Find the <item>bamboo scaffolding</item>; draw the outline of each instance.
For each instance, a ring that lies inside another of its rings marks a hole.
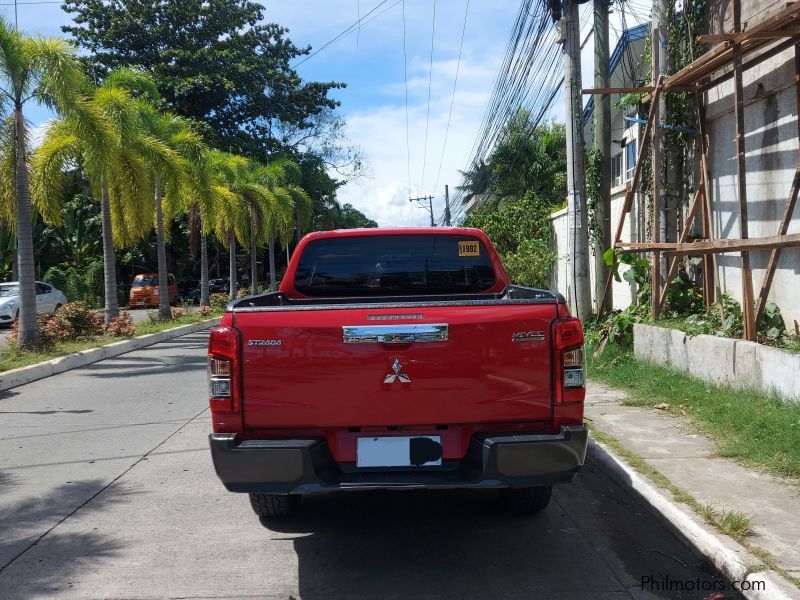
[[[686,255],[723,253],[774,249],[780,247],[789,247],[800,246],[800,233],[765,237],[741,239],[720,239],[708,241],[704,240],[683,243],[675,242],[646,242],[642,243],[634,242],[629,243],[621,242],[617,244],[619,248],[616,253],[632,252],[637,253],[659,251],[667,254]]]
[[[651,106],[641,141],[633,180],[626,192],[613,243],[616,254],[627,252],[653,252],[657,257],[661,252],[672,257],[663,288],[653,279],[653,313],[656,318],[665,301],[681,255],[698,255],[703,257],[704,302],[710,306],[721,294],[717,270],[717,254],[737,251],[741,258],[743,311],[746,339],[755,340],[758,321],[762,316],[783,248],[800,246],[800,234],[787,234],[800,191],[800,157],[797,164],[794,178],[776,236],[749,238],[744,115],[743,72],[792,47],[795,51],[795,85],[799,139],[800,135],[800,1],[773,7],[742,25],[740,0],[733,0],[734,31],[730,33],[702,36],[699,41],[719,44],[670,77],[660,77],[655,86],[585,89],[583,93],[644,93]],[[641,169],[649,146],[658,101],[662,93],[694,91],[698,110],[700,141],[700,184],[693,198],[678,242],[661,242],[621,243],[622,230],[641,180]],[[737,198],[740,232],[739,239],[714,239],[708,159],[709,152],[703,93],[731,79],[734,83],[734,98]],[[757,250],[771,250],[770,256],[756,304],[754,297],[749,253]],[[692,223],[699,217],[703,240],[686,242]],[[605,282],[603,301],[607,296],[613,279],[610,273]]]

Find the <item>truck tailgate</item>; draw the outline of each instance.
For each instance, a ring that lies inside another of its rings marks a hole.
[[[467,305],[349,308],[236,312],[233,325],[242,332],[242,367],[244,422],[245,429],[350,427],[428,425],[550,420],[552,415],[550,326],[557,313],[555,304],[513,304]]]

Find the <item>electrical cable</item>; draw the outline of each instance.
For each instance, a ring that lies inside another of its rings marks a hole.
[[[408,182],[408,195],[411,196],[410,156],[410,145],[409,122],[408,97],[408,85],[407,62],[406,35],[405,1],[405,0],[402,1],[403,43],[404,70],[405,90],[405,109],[406,131],[407,170]]]
[[[432,21],[431,40],[430,63],[427,101],[425,134],[424,139],[424,145],[421,180],[418,195],[422,196],[422,191],[424,187],[424,182],[427,158],[427,153],[429,126],[430,105],[432,78],[435,31],[436,9],[436,0],[433,0],[433,12]]]
[[[443,142],[442,151],[435,181],[433,188],[434,195],[438,187],[447,144],[448,137],[452,114],[461,61],[467,19],[469,11],[470,0],[466,0],[466,4],[459,47],[457,62],[450,104]],[[443,215],[442,220],[445,220]]]
[[[326,43],[318,49],[302,59],[291,68],[296,68],[305,62],[309,60],[343,37],[347,34],[355,30],[360,26],[361,22],[383,5],[390,1],[388,0],[382,0],[381,2],[359,19]]]

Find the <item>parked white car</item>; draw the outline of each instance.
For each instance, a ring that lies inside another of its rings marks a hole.
[[[20,304],[19,295],[19,282],[8,282],[0,284],[0,325],[11,325],[17,318]],[[68,302],[67,297],[60,291],[49,284],[41,282],[36,282],[36,300],[38,313],[52,315],[61,306]]]

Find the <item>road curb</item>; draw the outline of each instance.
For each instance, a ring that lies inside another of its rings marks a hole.
[[[88,349],[40,363],[17,369],[10,370],[0,375],[0,391],[9,389],[57,374],[74,369],[184,335],[207,329],[220,323],[220,317],[169,329],[156,333],[143,335],[126,340]]]
[[[697,552],[708,559],[718,570],[732,581],[765,582],[766,589],[762,591],[739,590],[746,598],[754,600],[800,600],[800,592],[794,588],[777,573],[770,571],[749,573],[748,566],[761,562],[743,546],[731,538],[715,531],[698,517],[692,510],[672,499],[671,494],[664,492],[618,457],[607,446],[590,438],[591,459],[600,463],[617,483],[631,490],[639,496],[651,514],[679,533]]]

